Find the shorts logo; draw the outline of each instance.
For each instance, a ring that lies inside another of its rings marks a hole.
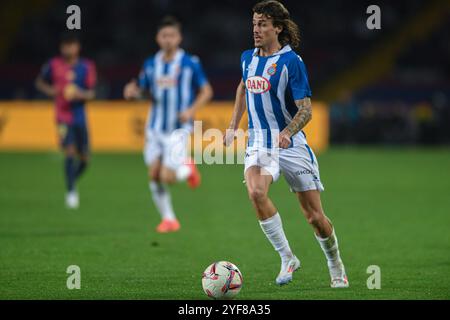
[[[295,172],[297,176],[298,175],[312,175],[313,173],[313,171],[308,169],[303,169],[305,170],[299,170]],[[315,176],[314,176],[315,178],[317,177]]]
[[[277,64],[272,64],[267,70],[268,75],[272,76],[276,73],[277,69],[276,71]]]
[[[253,77],[249,77],[246,81],[246,87],[248,91],[254,94],[261,94],[268,91],[268,89],[269,91],[271,86],[269,81],[265,78],[260,76],[251,76]]]

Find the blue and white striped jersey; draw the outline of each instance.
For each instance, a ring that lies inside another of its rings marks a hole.
[[[294,101],[302,99],[311,95],[306,68],[301,58],[287,45],[272,56],[264,57],[258,55],[258,49],[244,51],[241,57],[242,75],[245,86],[249,128],[249,146],[270,148],[274,147],[275,137],[287,126],[298,111]],[[292,137],[291,147],[295,144],[306,144],[306,137],[303,130]]]
[[[192,130],[192,121],[183,124],[178,120],[179,113],[190,107],[194,100],[197,90],[206,84],[207,80],[204,73],[198,58],[190,55],[179,49],[175,55],[174,59],[169,62],[164,62],[162,50],[154,56],[146,60],[140,73],[139,78],[139,85],[141,89],[150,90],[152,97],[152,109],[148,119],[148,128],[159,132],[169,133],[180,128],[184,128],[188,130]]]

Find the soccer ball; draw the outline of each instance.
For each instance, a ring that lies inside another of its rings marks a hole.
[[[225,261],[219,261],[221,262],[216,262],[207,267],[202,276],[202,284],[204,292],[210,297],[214,299],[233,299],[239,292],[242,286],[243,280],[240,270],[232,263]]]

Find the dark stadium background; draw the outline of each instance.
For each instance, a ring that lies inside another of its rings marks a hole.
[[[145,0],[72,1],[58,0],[0,0],[0,299],[208,299],[201,288],[201,274],[212,261],[228,260],[240,267],[245,283],[237,299],[450,299],[450,196],[450,2],[446,0],[283,0],[300,27],[302,40],[299,51],[308,69],[313,95],[313,120],[321,119],[319,111],[329,108],[329,144],[316,152],[325,189],[322,199],[326,214],[334,223],[350,283],[349,290],[335,291],[329,287],[329,276],[324,258],[310,227],[301,214],[298,202],[282,179],[271,187],[270,194],[283,218],[283,224],[291,246],[302,261],[302,268],[291,285],[278,288],[273,281],[280,261],[260,230],[243,183],[243,165],[199,165],[203,184],[194,192],[181,183],[170,188],[176,213],[183,227],[175,234],[157,234],[154,229],[160,219],[152,203],[142,152],[148,101],[127,102],[122,99],[123,85],[137,75],[144,59],[157,50],[154,40],[156,26],[164,15],[173,15],[183,22],[184,49],[200,57],[214,90],[214,102],[199,111],[208,127],[227,123],[240,73],[240,53],[252,46],[251,8],[257,1]],[[57,131],[53,119],[53,103],[35,90],[34,81],[43,63],[58,52],[58,41],[66,25],[66,7],[72,4],[81,6],[83,55],[96,61],[98,72],[97,100],[87,104],[93,149],[91,163],[79,186],[81,205],[76,212],[64,208],[63,154],[57,151]],[[68,290],[66,268],[75,264],[82,269],[81,290]],[[374,3],[381,8],[381,30],[368,30],[366,8]],[[381,290],[369,290],[367,267],[374,265],[381,268]],[[328,139],[328,125],[307,124]],[[308,134],[308,141],[311,145],[314,135]]]
[[[450,41],[449,37],[450,21],[448,14],[424,17],[435,7],[441,7],[446,1],[376,1],[382,12],[382,30],[368,30],[366,26],[366,8],[374,1],[298,1],[288,0],[284,2],[301,28],[302,43],[299,51],[307,65],[315,100],[324,100],[331,104],[331,143],[443,144],[450,143],[450,128],[447,124],[450,120]],[[66,6],[77,3],[82,9],[82,24],[83,54],[94,59],[98,65],[99,79],[97,94],[98,99],[121,99],[123,85],[137,74],[144,59],[157,50],[154,40],[155,28],[160,18],[168,13],[182,20],[184,35],[183,48],[200,56],[215,91],[215,100],[232,100],[239,77],[239,58],[242,51],[252,46],[250,13],[254,1],[173,1],[167,0],[62,1],[37,0],[33,1],[2,1],[0,17],[3,23],[0,52],[0,99],[43,99],[34,88],[33,81],[42,63],[57,52],[59,33],[65,32]],[[340,81],[345,74],[358,74],[358,62],[371,56],[371,61],[362,63],[362,68],[377,68],[378,63],[383,71],[376,75],[359,77],[353,85]],[[421,34],[409,39],[398,35],[406,30],[416,28]],[[383,54],[395,38],[402,44],[392,54]]]

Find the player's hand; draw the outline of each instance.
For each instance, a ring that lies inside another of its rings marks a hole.
[[[83,100],[84,98],[83,92],[82,91],[77,85],[73,83],[70,83],[64,87],[63,91],[63,95],[66,100],[70,102],[72,101],[79,100]]]
[[[77,87],[77,88],[74,94],[73,99],[75,101],[83,101],[88,100],[88,95],[86,90],[81,89]]]
[[[228,146],[231,145],[234,140],[235,136],[236,129],[229,128],[227,129],[226,130],[223,138],[223,142],[224,146]]]
[[[278,145],[279,147],[284,149],[288,148],[291,143],[291,139],[290,135],[286,132],[283,131],[279,134],[278,139]]]
[[[184,123],[190,120],[194,117],[194,113],[192,108],[188,108],[179,114],[179,118],[182,123]]]
[[[124,88],[123,94],[125,99],[127,100],[134,99],[138,98],[140,95],[140,89],[137,84],[137,82],[134,78],[133,80],[126,84]]]

